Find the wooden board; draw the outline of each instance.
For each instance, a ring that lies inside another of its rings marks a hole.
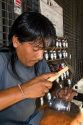
[[[51,83],[52,82],[54,81],[64,73],[67,71],[68,71],[69,67],[67,66],[61,70],[56,74],[54,74],[56,75],[48,79]]]

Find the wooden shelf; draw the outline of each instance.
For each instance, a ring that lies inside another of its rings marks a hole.
[[[56,50],[64,50],[69,48],[67,47],[50,47],[46,49],[46,50],[50,51],[48,50],[53,50],[51,51]]]
[[[48,62],[52,62],[64,60],[69,58],[61,58],[63,59],[59,59],[51,60],[45,60]]]

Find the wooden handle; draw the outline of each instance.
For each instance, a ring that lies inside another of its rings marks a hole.
[[[69,67],[67,66],[61,70],[56,74],[54,74],[56,75],[48,79],[48,81],[53,82],[54,81],[64,73],[67,71],[68,71]]]

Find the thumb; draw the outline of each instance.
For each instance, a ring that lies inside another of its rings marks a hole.
[[[42,75],[42,78],[47,80],[48,79],[58,74],[56,73],[50,72],[52,73],[47,73]]]

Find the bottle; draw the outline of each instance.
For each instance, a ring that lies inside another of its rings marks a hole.
[[[52,96],[50,92],[48,92],[47,95],[47,100],[49,103],[52,98]]]
[[[55,60],[57,57],[56,51],[54,49],[53,54],[53,59]]]
[[[66,72],[64,73],[63,73],[65,80],[67,77]]]
[[[71,87],[72,82],[70,81],[72,80],[68,79],[67,78],[68,86]]]
[[[69,71],[66,71],[66,74],[68,78],[70,74]]]
[[[60,50],[59,49],[58,54],[59,59],[62,59],[62,54]]]
[[[54,51],[50,50],[50,58],[52,61],[54,57],[53,52]]]
[[[63,82],[64,78],[63,73],[61,76],[61,79]]]
[[[59,46],[58,37],[56,40],[56,46],[58,49]]]
[[[47,61],[49,58],[48,51],[46,49],[44,52],[44,56]]]
[[[62,57],[65,58],[66,58],[66,54],[64,49],[62,52]]]
[[[69,56],[69,59],[71,59],[71,53]]]
[[[44,98],[42,96],[40,99],[40,105],[43,106],[44,104]]]
[[[66,47],[64,38],[62,41],[62,45],[64,49]]]
[[[62,46],[61,41],[62,40],[58,39],[58,45],[61,49]]]
[[[67,58],[68,57],[68,53],[65,49],[65,57]]]
[[[68,48],[68,42],[66,38],[65,41],[65,47]]]
[[[64,68],[65,67],[65,63],[61,63],[62,68]]]

